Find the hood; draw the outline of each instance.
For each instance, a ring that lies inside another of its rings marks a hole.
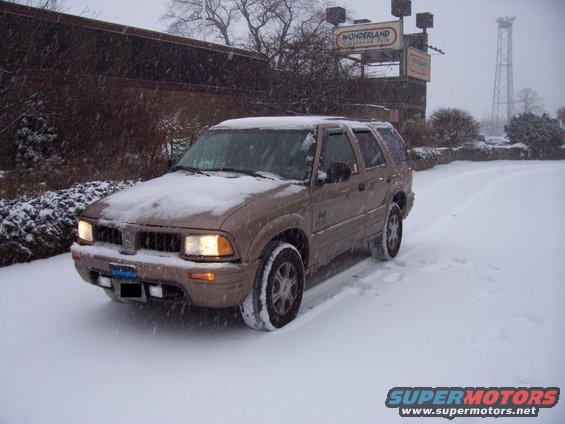
[[[83,214],[86,217],[106,220],[111,222],[186,228],[207,229],[219,229],[223,221],[232,213],[246,203],[267,195],[275,195],[291,185],[288,181],[274,180],[237,174],[224,174],[207,176],[180,171],[144,182],[104,198],[91,205]]]

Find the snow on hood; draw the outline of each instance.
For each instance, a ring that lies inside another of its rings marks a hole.
[[[102,218],[125,223],[139,222],[148,219],[156,218],[162,221],[180,219],[184,217],[207,213],[216,216],[220,216],[230,209],[243,203],[249,196],[269,191],[290,184],[286,181],[266,179],[244,175],[235,177],[197,175],[175,172],[139,184],[101,200],[101,212]]]

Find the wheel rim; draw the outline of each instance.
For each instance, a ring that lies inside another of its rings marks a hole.
[[[394,251],[399,244],[400,236],[400,222],[398,217],[395,213],[389,217],[387,229],[387,242],[389,251]]]
[[[280,316],[284,315],[290,311],[296,300],[298,291],[298,278],[295,266],[290,262],[283,262],[277,269],[274,275],[271,294],[273,307],[276,313]]]

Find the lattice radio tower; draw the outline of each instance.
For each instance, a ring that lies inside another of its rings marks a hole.
[[[513,70],[512,49],[512,28],[515,17],[500,17],[497,19],[498,29],[497,58],[493,99],[492,114],[492,121],[500,130],[504,124],[509,122],[514,114]]]

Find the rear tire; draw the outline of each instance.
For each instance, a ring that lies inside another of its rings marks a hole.
[[[400,208],[397,203],[392,202],[389,208],[389,212],[382,232],[377,238],[368,242],[369,249],[372,256],[378,260],[387,261],[393,259],[397,255],[400,248],[402,237],[402,213]]]
[[[240,312],[245,323],[252,329],[264,331],[273,331],[291,322],[297,315],[301,304],[304,288],[304,265],[300,254],[294,246],[288,243],[272,242],[265,249],[262,256],[252,289],[240,307]]]

